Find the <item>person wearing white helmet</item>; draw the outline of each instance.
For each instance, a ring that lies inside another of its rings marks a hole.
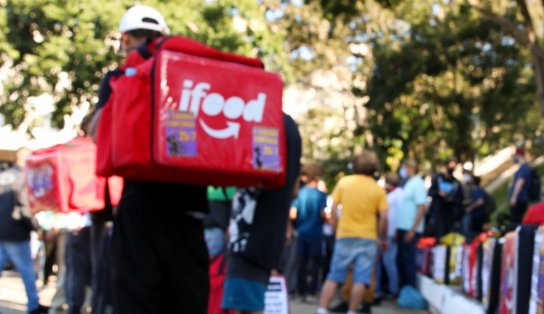
[[[209,262],[204,236],[202,220],[195,217],[202,217],[208,206],[206,186],[193,186],[189,185],[141,181],[125,179],[121,200],[117,208],[114,220],[112,252],[114,299],[113,312],[117,314],[143,314],[180,313],[203,314],[207,313],[209,286],[208,266]],[[129,54],[128,59],[138,52],[143,57],[142,50],[152,51],[163,36],[169,33],[169,29],[163,16],[156,10],[148,6],[138,5],[129,9],[122,18],[119,27],[122,49]],[[122,71],[118,70],[107,74],[101,85],[99,99],[95,109],[95,120],[90,130],[91,134],[95,132],[102,108],[106,105],[111,91],[109,83],[110,78],[116,75],[122,75]]]
[[[128,53],[149,41],[169,34],[170,31],[162,14],[152,7],[144,5],[136,5],[128,9],[123,16],[119,25],[119,30],[121,33],[121,48],[124,52]],[[120,74],[119,70],[107,72],[102,82],[99,91],[99,99],[96,105],[94,115],[89,127],[88,133],[94,138],[96,135],[96,128],[100,117],[101,111],[108,99],[111,92],[111,88],[108,83],[112,77]]]
[[[164,18],[156,9],[145,5],[137,5],[130,8],[123,16],[119,25],[119,30],[122,34],[122,46],[127,52],[139,46],[149,39],[154,39],[169,34],[170,31]]]

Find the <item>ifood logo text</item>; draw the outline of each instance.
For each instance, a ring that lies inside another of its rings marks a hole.
[[[203,114],[213,117],[222,114],[227,118],[226,128],[222,129],[214,129],[210,127],[199,117],[200,124],[206,133],[215,138],[224,139],[231,137],[238,137],[240,129],[240,123],[233,121],[241,118],[245,121],[250,122],[262,122],[267,95],[264,93],[259,93],[256,99],[250,100],[246,102],[241,97],[235,96],[227,98],[217,92],[208,93],[212,87],[210,83],[202,82],[196,84],[191,80],[184,80],[183,87],[179,103],[179,110],[185,112],[192,112],[195,116],[199,116],[199,112],[201,109]]]

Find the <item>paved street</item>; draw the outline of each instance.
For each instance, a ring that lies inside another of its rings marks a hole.
[[[16,273],[9,272],[5,272],[0,279],[0,314],[24,314],[26,310],[26,298],[23,285]],[[386,303],[372,309],[372,314],[424,314],[427,312],[415,311],[400,311],[393,303]],[[302,303],[294,301],[291,305],[292,314],[312,314],[315,312],[317,305],[316,301],[307,303]],[[48,305],[55,291],[55,283],[50,283],[47,287],[41,290],[40,294],[41,302],[46,305]]]

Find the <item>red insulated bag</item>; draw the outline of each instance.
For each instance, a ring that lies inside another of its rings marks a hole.
[[[212,185],[280,187],[285,181],[285,152],[282,105],[282,81],[278,75],[264,71],[259,60],[221,52],[183,37],[176,36],[158,40],[160,44],[150,43],[145,50],[132,51],[122,69],[125,73],[111,83],[112,93],[103,113],[98,132],[98,146],[109,145],[105,148],[100,147],[97,162],[99,174],[115,174],[130,179]],[[145,60],[146,54],[152,56]]]
[[[67,143],[36,151],[27,159],[25,168],[27,189],[31,208],[35,211],[44,210],[50,210],[64,212],[84,212],[102,210],[105,206],[106,178],[95,176],[95,165],[96,147],[90,138],[83,138],[79,137]],[[122,183],[119,177],[108,178],[108,183],[111,202],[115,206],[119,201],[122,188]]]

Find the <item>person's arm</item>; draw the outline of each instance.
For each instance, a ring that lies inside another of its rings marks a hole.
[[[28,198],[28,194],[25,188],[24,181],[24,175],[22,171],[17,174],[17,179],[14,188],[15,192],[16,202],[15,207],[13,211],[14,219],[19,220],[30,230],[38,230],[39,226],[31,211]]]
[[[86,131],[88,135],[92,138],[95,143],[96,141],[96,135],[98,124],[100,120],[101,116],[102,108],[97,108],[95,111]]]
[[[427,206],[424,204],[420,204],[422,205],[418,205],[418,211],[414,223],[406,235],[404,239],[405,242],[411,242],[415,235],[416,231],[417,228],[422,221],[424,216],[425,216]]]
[[[340,203],[334,202],[331,209],[331,215],[333,232],[336,233],[338,222],[338,208],[339,204]]]
[[[388,225],[387,212],[388,211],[384,210],[379,212],[378,217],[379,222],[378,223],[378,233],[380,249],[383,251],[387,251],[387,235]]]
[[[520,177],[516,180],[513,191],[510,201],[510,204],[512,207],[516,205],[519,195],[521,192],[525,183],[525,179]]]
[[[286,235],[286,245],[288,245],[292,243],[294,236],[294,231],[293,224],[290,218],[287,222]]]
[[[294,206],[290,208],[290,212],[289,215],[290,221],[296,221],[297,217],[297,208]]]
[[[326,211],[327,205],[327,197],[325,193],[321,192],[322,194],[321,193],[320,209],[320,213],[322,220],[326,222],[328,220],[328,216]]]
[[[434,199],[435,198],[439,196],[439,192],[437,176],[434,176],[431,181],[431,187],[429,188],[428,195]]]
[[[117,77],[123,73],[118,69],[107,72],[102,81],[99,88],[99,94],[98,101],[95,108],[92,118],[86,130],[88,135],[96,142],[96,133],[97,129],[101,116],[102,110],[106,104],[109,99],[112,89],[110,85],[110,81],[112,77]]]
[[[414,188],[415,198],[417,206],[417,212],[416,217],[410,229],[406,234],[404,241],[407,242],[411,242],[415,235],[416,231],[418,227],[421,223],[426,213],[427,208],[426,201],[426,196],[424,182],[421,180],[419,180]]]
[[[485,204],[485,200],[482,196],[475,201],[473,202],[468,206],[467,205],[466,212],[470,212],[476,208]]]

